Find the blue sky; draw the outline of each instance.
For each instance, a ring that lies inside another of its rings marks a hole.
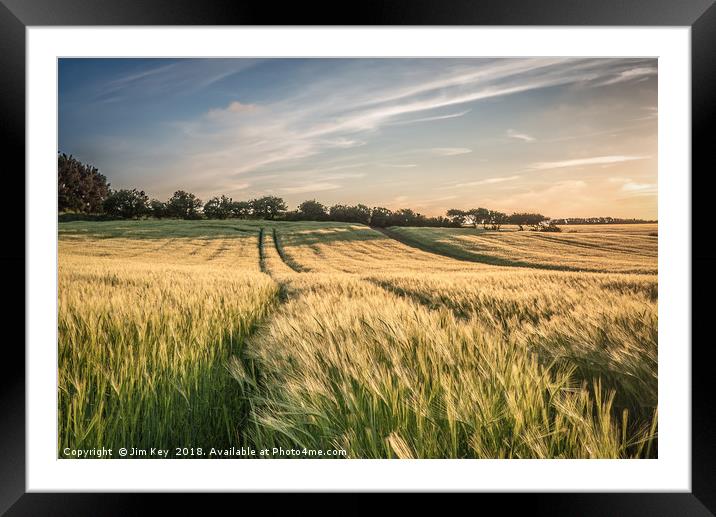
[[[293,207],[307,198],[328,203],[360,203],[391,208],[409,207],[434,216],[448,209],[481,206],[508,211],[536,210],[554,217],[602,215],[651,218],[657,217],[657,64],[655,59],[598,59],[524,58],[504,59],[61,59],[59,63],[59,150],[97,166],[115,188],[137,187],[162,200],[178,189],[191,190],[203,199],[224,193],[238,200],[264,195],[280,195]]]

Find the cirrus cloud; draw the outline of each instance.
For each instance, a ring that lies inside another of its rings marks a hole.
[[[546,162],[539,162],[531,164],[528,168],[533,169],[540,170],[586,166],[612,164],[636,160],[641,160],[650,158],[650,156],[635,156],[612,155],[608,156],[602,156],[583,158]]]

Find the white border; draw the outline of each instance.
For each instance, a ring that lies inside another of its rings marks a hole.
[[[589,491],[690,491],[690,354],[690,233],[690,28],[680,28],[144,28],[61,28],[29,27],[27,33],[27,361],[27,491],[129,491],[337,490],[344,489],[367,490]],[[331,460],[104,460],[82,461],[56,459],[56,193],[55,186],[57,127],[56,59],[60,56],[314,56],[659,56],[659,73],[659,460]]]

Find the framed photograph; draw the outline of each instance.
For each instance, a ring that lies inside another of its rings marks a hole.
[[[708,177],[714,161],[707,132],[716,111],[716,9],[711,1],[541,2],[431,3],[395,2],[356,14],[356,20],[305,10],[274,15],[269,9],[171,2],[2,2],[0,9],[4,144],[23,200],[25,225],[9,224],[8,232],[26,245],[8,246],[3,259],[14,270],[24,270],[24,304],[10,304],[8,324],[25,318],[24,350],[8,339],[14,358],[4,366],[1,510],[10,515],[95,515],[100,504],[121,515],[141,511],[149,492],[468,492],[515,499],[537,514],[712,515],[716,509],[711,363],[692,325],[709,304],[692,302],[692,278],[707,293],[713,256],[694,239],[707,217],[695,208],[709,187],[693,188],[693,179]]]

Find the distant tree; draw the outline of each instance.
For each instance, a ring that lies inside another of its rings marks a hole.
[[[233,203],[231,209],[231,217],[238,218],[247,218],[252,215],[251,207],[251,203],[247,201],[237,201]]]
[[[330,207],[328,211],[330,220],[340,222],[351,222],[349,219],[349,214],[348,210],[349,208],[347,205],[337,204]]]
[[[288,210],[282,214],[281,219],[287,221],[296,221],[305,220],[302,215],[298,210]]]
[[[389,226],[421,226],[425,219],[423,215],[415,212],[411,209],[404,208],[393,212],[389,219]]]
[[[446,215],[450,220],[453,223],[458,226],[462,226],[462,225],[466,224],[467,213],[463,210],[459,209],[449,209],[446,213]]]
[[[63,153],[58,155],[58,212],[73,211],[88,213],[97,213],[101,211],[105,199],[108,195],[110,186],[107,182],[105,176],[99,173],[98,169],[92,166],[84,164],[72,156]]]
[[[476,209],[471,209],[467,212],[468,216],[469,224],[473,225],[476,229],[478,224],[482,224],[483,228],[487,229],[489,223],[491,211],[485,208],[474,208]]]
[[[321,221],[327,219],[328,214],[325,206],[316,200],[307,200],[298,205],[298,215],[303,220]]]
[[[502,225],[508,221],[508,217],[505,213],[497,211],[489,210],[487,218],[483,221],[483,225],[488,224],[490,229],[499,231]]]
[[[164,218],[168,216],[167,207],[166,203],[156,199],[150,199],[148,207],[148,214],[155,218],[160,219]]]
[[[365,224],[370,224],[371,218],[371,210],[368,206],[361,204],[355,206],[341,205],[338,204],[331,207],[329,211],[329,217],[332,221],[360,223]]]
[[[551,221],[547,222],[543,222],[542,224],[538,224],[537,226],[537,230],[543,232],[561,232],[562,230],[554,221]]]
[[[460,226],[459,224],[455,224],[455,222],[450,219],[446,217],[445,217],[440,216],[436,218],[438,222],[437,226],[453,227]]]
[[[464,225],[469,225],[477,228],[478,224],[486,224],[489,222],[490,210],[483,208],[474,208],[469,210],[449,209],[446,214],[453,224],[461,226]]]
[[[349,208],[349,213],[352,220],[350,222],[362,223],[368,225],[371,219],[371,209],[367,206],[363,204],[359,204],[348,208]]]
[[[253,215],[256,217],[264,219],[274,219],[282,214],[287,210],[287,206],[282,198],[273,196],[267,196],[250,201]]]
[[[232,199],[224,195],[220,197],[213,197],[204,204],[203,212],[206,217],[210,219],[226,219],[232,216],[232,213],[234,204]]]
[[[144,191],[140,191],[136,189],[120,189],[122,190],[111,191],[104,201],[103,206],[104,212],[108,215],[127,219],[132,218],[138,218],[147,214],[148,210],[148,198]]]
[[[378,227],[385,227],[389,225],[391,219],[392,213],[389,209],[382,207],[374,207],[371,212],[371,216],[370,225]]]
[[[202,201],[193,194],[182,190],[179,190],[174,193],[167,203],[167,211],[169,216],[185,219],[197,219],[201,217],[199,210],[202,205]]]
[[[518,225],[520,231],[524,231],[524,226],[531,226],[534,228],[542,222],[549,219],[543,215],[538,213],[512,213],[508,218],[508,223]]]
[[[460,227],[461,223],[448,217],[438,216],[434,217],[426,218],[423,224],[430,227]]]

